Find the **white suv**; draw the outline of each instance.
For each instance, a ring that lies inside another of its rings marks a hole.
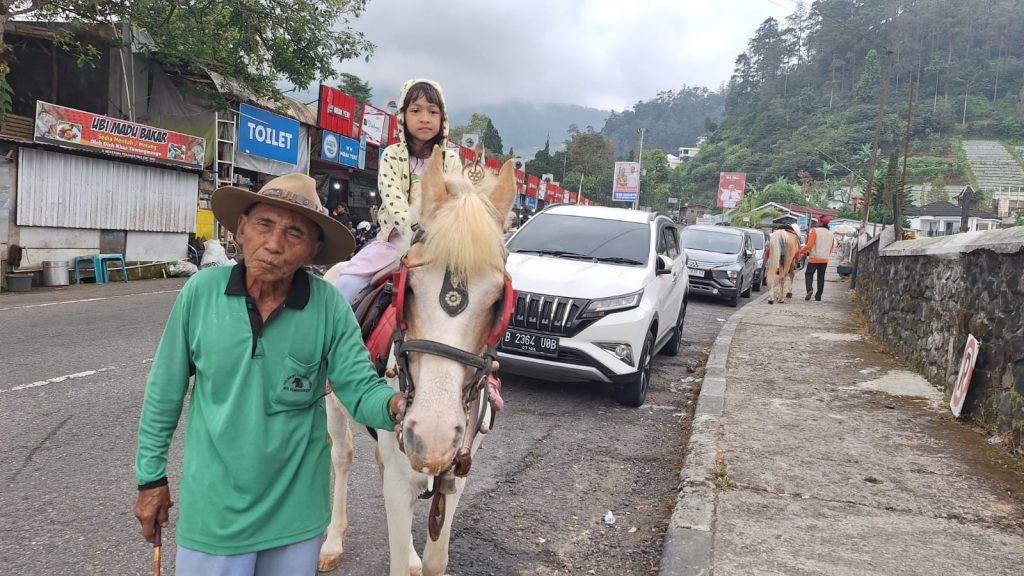
[[[659,351],[672,357],[679,349],[687,302],[686,256],[680,245],[680,235],[675,223],[663,215],[616,208],[556,205],[539,212],[509,239],[507,269],[518,294],[515,311],[499,350],[502,371],[553,381],[598,381],[614,385],[617,401],[632,406],[643,405],[647,393],[653,356]]]

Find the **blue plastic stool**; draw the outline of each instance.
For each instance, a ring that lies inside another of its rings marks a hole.
[[[102,270],[105,282],[109,280],[108,262],[120,263],[123,280],[126,284],[129,280],[124,257],[122,254],[100,254],[98,257],[100,264],[100,270]]]
[[[76,284],[81,284],[81,262],[91,262],[96,285],[106,283],[106,277],[105,270],[101,267],[99,255],[88,255],[86,256],[78,256],[73,259]]]

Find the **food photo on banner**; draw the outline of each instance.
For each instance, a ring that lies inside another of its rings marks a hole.
[[[99,150],[129,156],[140,157],[167,163],[202,168],[206,150],[206,139],[170,131],[161,128],[139,124],[39,101],[37,105],[34,132],[34,141],[75,148]]]
[[[720,177],[717,207],[728,209],[733,209],[738,207],[743,197],[743,192],[745,188],[745,173],[721,172]]]
[[[640,182],[640,167],[638,162],[616,162],[614,166],[614,173],[612,201],[634,202],[637,198]]]

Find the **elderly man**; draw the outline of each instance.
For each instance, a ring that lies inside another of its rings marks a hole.
[[[325,409],[326,381],[356,421],[377,429],[393,429],[403,410],[403,398],[375,374],[351,308],[332,285],[301,270],[306,263],[331,264],[347,258],[355,245],[350,231],[322,210],[313,179],[297,173],[272,179],[257,194],[230,186],[216,190],[212,201],[214,214],[235,236],[245,255],[239,265],[204,270],[186,282],[171,311],[147,381],[139,428],[136,473],[139,490],[135,511],[147,541],[153,542],[156,524],[167,526],[171,500],[167,477],[167,454],[192,377],[180,495],[181,509],[178,521],[176,567],[178,575],[284,576],[315,573],[322,535],[330,519],[330,462]]]

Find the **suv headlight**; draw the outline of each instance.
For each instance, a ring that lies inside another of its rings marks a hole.
[[[603,317],[610,313],[627,310],[638,307],[643,294],[643,290],[630,294],[609,298],[600,299],[591,301],[580,317],[584,319],[594,319]]]
[[[721,270],[716,270],[712,272],[717,277],[722,278],[726,278],[732,281],[736,281],[738,274],[738,270],[734,269],[725,269]]]

